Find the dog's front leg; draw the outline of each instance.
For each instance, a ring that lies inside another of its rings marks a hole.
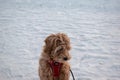
[[[69,64],[63,64],[63,65],[60,72],[59,80],[69,80],[70,76],[70,70],[69,72],[70,68]]]
[[[53,80],[52,72],[50,67],[48,63],[44,60],[41,59],[39,63],[40,63],[39,70],[39,72],[40,80]]]

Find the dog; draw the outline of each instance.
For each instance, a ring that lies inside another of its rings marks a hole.
[[[39,72],[38,70],[39,74],[40,80],[69,80],[70,74],[70,65],[68,61],[69,59],[70,61],[71,57],[69,53],[69,52],[71,48],[70,43],[70,39],[66,34],[62,33],[55,33],[57,34],[52,34],[47,37],[44,42],[45,42],[45,45],[43,46],[43,50],[40,57],[39,62]]]

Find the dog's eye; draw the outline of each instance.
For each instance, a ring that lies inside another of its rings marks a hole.
[[[60,55],[58,58],[62,58]]]

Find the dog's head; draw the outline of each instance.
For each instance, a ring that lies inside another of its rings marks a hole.
[[[62,33],[58,33],[56,34],[52,34],[45,39],[45,41],[44,52],[51,58],[52,58],[57,61],[61,62],[62,61],[66,61],[70,59],[71,58],[69,53],[70,47],[71,49],[70,44],[70,40],[66,34]]]

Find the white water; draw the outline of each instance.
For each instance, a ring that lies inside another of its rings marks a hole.
[[[82,0],[77,3],[78,0],[65,0],[65,2],[61,0],[54,0],[50,2],[51,1],[45,0],[33,0],[25,0],[27,1],[21,0],[0,0],[0,80],[39,80],[38,73],[38,61],[41,50],[42,52],[42,47],[44,43],[44,40],[49,34],[54,33],[62,32],[67,33],[71,40],[72,49],[70,53],[72,55],[72,59],[70,61],[71,67],[75,76],[76,80],[120,80],[120,18],[119,11],[120,7],[119,4],[120,0],[102,0],[98,2],[94,0],[91,2],[88,0]],[[90,4],[93,3],[95,4]]]

